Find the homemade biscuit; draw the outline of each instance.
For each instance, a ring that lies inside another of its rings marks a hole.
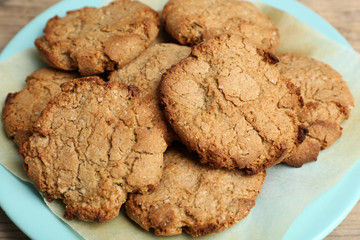
[[[263,52],[253,46],[251,42],[238,35],[224,35],[204,42],[194,47],[190,56],[174,66],[165,73],[161,85],[161,96],[164,107],[165,116],[183,143],[192,151],[198,151],[203,161],[217,167],[246,169],[248,173],[256,173],[280,162],[292,152],[296,146],[304,140],[306,132],[297,120],[296,114],[301,105],[299,89],[285,79],[281,78],[278,69],[273,65],[279,60],[272,54]]]
[[[293,166],[299,167],[307,162],[316,160],[320,150],[324,149],[334,143],[341,135],[342,130],[340,124],[342,121],[349,118],[351,109],[354,107],[354,101],[350,91],[346,83],[338,73],[328,65],[311,58],[303,56],[291,54],[283,54],[279,56],[280,61],[278,65],[278,69],[283,76],[289,79],[292,83],[300,88],[305,107],[301,109],[299,116],[299,120],[309,131],[305,140],[284,162]]]
[[[154,191],[142,194],[130,194],[129,198],[125,205],[127,215],[146,230],[154,229],[154,233],[158,235],[173,235],[180,234],[184,231],[196,237],[202,236],[223,231],[247,216],[254,205],[267,173],[263,171],[256,175],[251,176],[247,176],[241,171],[233,171],[222,169],[215,169],[208,166],[202,165],[191,156],[182,145],[177,145],[165,151],[164,158],[164,171],[159,188]]]
[[[26,78],[26,86],[20,91],[16,93],[9,93],[6,99],[2,114],[3,121],[6,132],[9,137],[13,139],[16,144],[20,147],[31,135],[31,127],[38,119],[42,111],[51,98],[58,94],[61,90],[60,85],[68,81],[75,79],[79,74],[61,71],[50,68],[43,68],[36,71]]]
[[[78,218],[82,220],[103,222],[118,216],[121,205],[125,202],[128,192],[144,192],[158,185],[162,174],[163,154],[167,146],[160,129],[152,123],[152,111],[139,103],[137,88],[116,82],[106,83],[98,77],[88,77],[69,82],[62,85],[62,92],[50,101],[43,111],[39,119],[34,126],[34,134],[22,146],[19,151],[22,155],[25,161],[24,167],[28,175],[38,189],[49,199],[62,199],[66,206],[65,215],[68,219]]]
[[[150,108],[153,108],[160,125],[161,125],[167,142],[172,142],[175,137],[175,133],[172,131],[171,127],[167,124],[159,105],[159,86],[162,74],[170,67],[191,54],[191,48],[174,44],[157,44],[147,49],[136,59],[129,64],[118,70],[111,73],[109,77],[110,81],[118,81],[130,85],[137,86],[140,90],[140,95],[143,103],[147,103]]]
[[[195,45],[207,39],[212,38],[222,33],[236,33],[248,38],[261,48],[275,51],[279,44],[279,33],[276,27],[271,20],[257,9],[252,3],[243,1],[233,0],[170,0],[164,8],[163,13],[163,18],[166,30],[176,39],[182,44],[186,44]]]
[[[36,39],[35,44],[42,58],[51,65],[57,68],[65,70],[77,70],[83,75],[90,75],[99,74],[107,70],[114,70],[115,68],[123,66],[135,58],[144,50],[148,47],[158,34],[160,21],[158,13],[140,2],[127,0],[116,0],[107,6],[100,8],[92,8],[86,7],[82,9],[69,12],[64,18],[55,17],[49,20],[44,30],[44,36]]]

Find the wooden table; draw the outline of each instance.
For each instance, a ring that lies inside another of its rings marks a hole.
[[[360,0],[298,0],[315,11],[329,22],[348,40],[355,50],[360,51]],[[14,0],[0,0],[0,51],[4,48],[8,41],[25,25],[33,18],[59,0],[38,0],[34,1]],[[350,239],[360,239],[360,201],[347,217],[326,239],[329,240]],[[11,221],[0,208],[0,239],[28,239]]]

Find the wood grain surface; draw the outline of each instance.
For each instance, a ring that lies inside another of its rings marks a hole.
[[[302,3],[310,8],[328,21],[348,40],[355,50],[360,51],[360,0],[298,0]],[[32,19],[40,13],[58,1],[59,0],[0,0],[0,52],[16,33]],[[347,217],[325,240],[347,240],[360,239],[360,201]],[[19,230],[0,208],[0,239],[28,239],[28,237]]]

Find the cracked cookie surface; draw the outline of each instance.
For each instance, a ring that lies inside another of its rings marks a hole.
[[[121,0],[116,0],[107,6],[100,8],[92,8],[86,7],[82,9],[69,12],[64,18],[55,17],[49,20],[44,30],[44,36],[36,39],[35,44],[42,58],[52,66],[65,70],[77,70],[83,75],[94,75],[123,66],[138,56],[156,37],[159,31],[158,27],[160,23],[159,14],[147,6],[137,1]]]
[[[215,169],[208,166],[202,165],[194,159],[194,156],[187,152],[185,147],[179,144],[174,144],[174,146],[168,149],[164,155],[164,171],[159,188],[144,194],[130,194],[129,198],[125,205],[127,215],[146,230],[154,229],[155,234],[160,235],[172,235],[181,234],[183,230],[196,237],[202,236],[222,231],[230,227],[247,216],[254,205],[266,175],[265,170],[256,175],[250,176],[245,175],[243,171],[233,171],[222,169]]]
[[[194,45],[223,33],[236,33],[252,40],[257,45],[264,49],[275,51],[279,44],[279,33],[273,22],[250,2],[234,0],[171,0],[165,7],[163,11],[163,19],[165,23],[166,30],[176,39],[182,44],[187,44]]]
[[[309,131],[304,142],[300,144],[291,156],[284,161],[290,165],[299,167],[307,162],[316,160],[319,152],[332,144],[341,136],[341,128],[340,123],[349,118],[351,109],[354,107],[354,101],[346,82],[343,80],[341,75],[328,65],[311,58],[299,55],[289,54],[283,54],[279,56],[280,61],[278,65],[278,69],[283,76],[287,78],[301,90],[301,94],[305,105],[299,113],[299,120]]]
[[[9,137],[13,139],[16,144],[20,147],[31,135],[31,127],[38,119],[42,111],[51,98],[58,94],[61,90],[60,85],[66,82],[74,79],[78,77],[78,74],[61,71],[50,68],[43,68],[36,71],[26,78],[26,86],[21,91],[14,93],[9,93],[6,99],[2,114],[3,121],[6,132]]]
[[[175,134],[168,125],[159,106],[159,87],[162,74],[170,67],[186,57],[190,54],[191,48],[174,44],[156,44],[147,49],[136,59],[129,64],[118,70],[111,73],[109,77],[109,81],[118,81],[130,85],[137,86],[140,90],[140,96],[143,102],[147,104],[151,108],[153,108],[160,125],[161,125],[167,142],[171,143],[175,139]]]
[[[207,162],[216,167],[220,167],[246,169],[248,173],[255,173],[280,162],[304,139],[306,132],[297,120],[296,114],[301,105],[301,100],[298,89],[292,84],[281,77],[274,65],[277,59],[274,55],[261,52],[247,40],[238,35],[225,35],[206,41],[199,45],[194,47],[190,56],[174,66],[164,74],[161,84],[161,99],[164,105],[164,113],[169,122],[183,143],[191,150],[199,153],[203,162]]]
[[[24,168],[35,185],[49,199],[62,199],[66,206],[65,215],[68,219],[78,218],[83,220],[103,222],[118,216],[121,205],[125,202],[128,192],[145,192],[159,183],[162,171],[163,153],[166,149],[166,144],[160,129],[152,123],[151,110],[139,103],[137,88],[116,82],[108,83],[97,77],[89,77],[72,81],[62,85],[62,92],[50,101],[42,113],[38,121],[34,126],[34,134],[22,146],[19,151],[25,160]]]

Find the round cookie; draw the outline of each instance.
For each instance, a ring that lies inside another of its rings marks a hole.
[[[19,146],[31,136],[31,127],[36,122],[44,108],[51,98],[61,92],[60,85],[78,77],[78,74],[56,70],[51,68],[43,68],[36,71],[26,78],[26,86],[20,91],[16,93],[9,93],[6,99],[2,114],[3,121],[6,132],[9,137],[13,139],[15,143]]]
[[[307,162],[316,160],[320,150],[324,149],[334,143],[341,135],[341,128],[340,123],[344,120],[349,118],[350,112],[354,105],[354,101],[346,82],[343,80],[341,75],[328,65],[311,58],[303,56],[291,54],[283,54],[279,56],[280,61],[278,65],[278,69],[283,76],[287,78],[295,85],[300,88],[305,107],[301,109],[299,116],[299,120],[309,131],[308,136],[302,144],[301,143],[291,156],[283,161],[287,164],[298,167]]]
[[[156,190],[143,194],[130,194],[129,198],[125,205],[127,215],[133,220],[146,230],[154,229],[155,235],[172,235],[181,234],[183,230],[192,235],[198,237],[222,231],[230,227],[247,216],[254,205],[267,173],[263,171],[256,175],[251,176],[247,176],[241,171],[232,171],[221,169],[216,169],[200,164],[188,153],[184,147],[178,145],[167,150],[164,155],[164,171],[160,185]]]
[[[159,128],[152,123],[152,111],[139,103],[137,88],[115,82],[107,83],[97,77],[89,77],[72,81],[62,85],[62,92],[50,101],[43,111],[39,119],[34,126],[34,134],[22,146],[19,151],[23,156],[25,163],[24,167],[28,175],[38,189],[49,199],[62,199],[66,206],[65,215],[68,219],[78,218],[82,220],[102,222],[118,216],[121,205],[125,202],[128,192],[145,192],[159,184],[162,172],[163,154],[167,146]]]
[[[37,49],[44,60],[52,66],[65,70],[77,70],[83,75],[94,75],[123,66],[135,58],[144,50],[148,47],[158,34],[160,21],[158,13],[140,2],[127,0],[116,0],[107,6],[100,8],[91,8],[87,7],[82,9],[69,12],[64,18],[55,17],[49,20],[44,30],[44,36],[36,39],[35,44]]]
[[[257,9],[252,3],[243,1],[233,0],[214,0],[210,1],[206,0],[173,0],[168,2],[163,11],[163,18],[166,29],[170,34],[182,44],[188,44],[195,45],[207,39],[212,38],[222,33],[232,33],[241,34],[243,37],[251,39],[254,43],[264,49],[275,51],[279,44],[279,33],[276,27],[271,20]]]
[[[118,81],[130,85],[137,86],[140,90],[140,97],[142,98],[142,102],[147,103],[150,108],[153,108],[156,113],[156,117],[159,121],[159,125],[161,125],[164,132],[164,136],[169,144],[175,139],[175,134],[168,125],[159,106],[159,87],[162,74],[170,67],[191,54],[191,48],[174,44],[163,44],[157,44],[152,46],[147,49],[136,59],[129,64],[118,70],[111,73],[109,77],[110,81]]]
[[[298,89],[280,76],[278,69],[274,66],[278,59],[274,55],[260,51],[249,41],[238,35],[224,35],[204,42],[193,48],[191,55],[170,69],[164,74],[161,84],[161,96],[164,107],[165,116],[183,143],[192,151],[198,151],[203,161],[217,167],[246,169],[248,173],[253,174],[282,161],[304,139],[306,132],[297,120],[296,114],[301,105],[301,101]]]

